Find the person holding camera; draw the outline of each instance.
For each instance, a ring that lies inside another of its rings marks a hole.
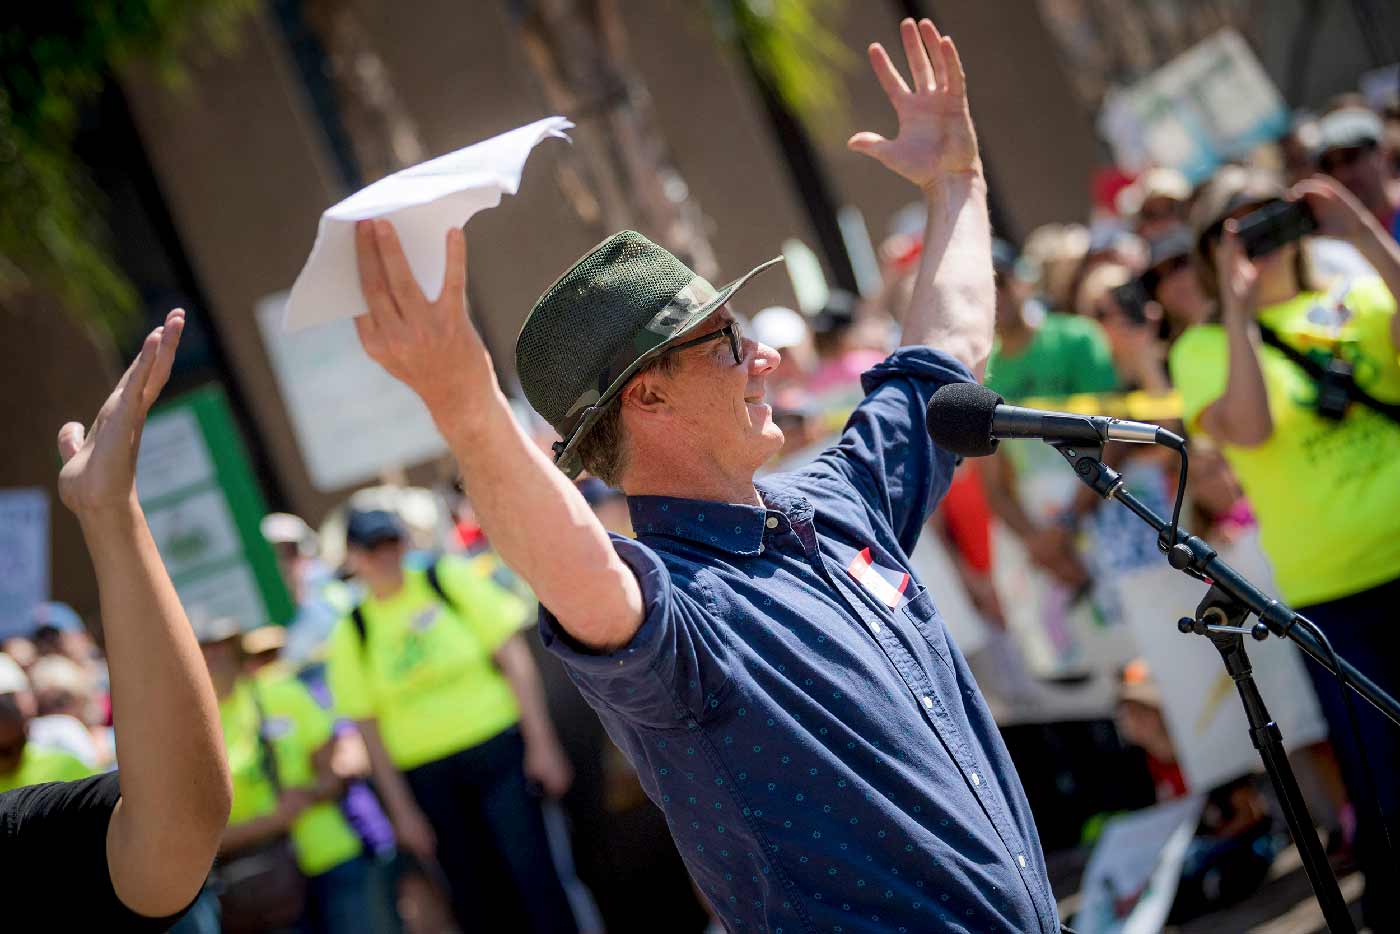
[[[1190,328],[1173,346],[1169,361],[1173,382],[1181,393],[1187,429],[1206,433],[1218,441],[1257,513],[1261,537],[1284,600],[1319,625],[1335,649],[1391,694],[1400,686],[1400,663],[1391,647],[1396,604],[1400,604],[1400,322],[1395,299],[1400,293],[1400,247],[1349,191],[1325,177],[1308,178],[1288,193],[1267,174],[1227,166],[1202,191],[1192,215],[1197,238],[1195,258],[1205,289],[1219,301],[1218,321]],[[1363,908],[1374,930],[1397,930],[1397,889],[1389,872],[1382,880],[1376,872],[1390,863],[1370,792],[1375,787],[1391,836],[1399,834],[1396,773],[1400,766],[1400,732],[1366,704],[1355,702],[1359,729],[1353,732],[1339,683],[1311,660],[1308,666],[1337,751],[1349,794],[1361,817],[1355,849],[1368,882]],[[1323,284],[1315,279],[1300,231],[1312,225],[1287,223],[1286,202],[1302,203],[1316,221],[1316,233],[1351,242],[1380,275]],[[1284,223],[1262,226],[1256,221],[1277,210]]]

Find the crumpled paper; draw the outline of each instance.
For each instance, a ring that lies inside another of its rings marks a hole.
[[[296,330],[368,312],[360,286],[354,242],[354,222],[375,217],[393,221],[413,275],[426,295],[434,299],[440,294],[445,268],[445,240],[448,229],[464,225],[477,212],[498,205],[503,193],[516,194],[527,157],[537,144],[548,137],[568,139],[564,132],[574,126],[566,117],[553,116],[400,171],[375,182],[323,212],[313,248],[290,293],[283,324],[285,330]]]

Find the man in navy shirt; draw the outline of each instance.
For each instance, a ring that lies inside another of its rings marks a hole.
[[[414,283],[390,224],[365,221],[357,232],[362,283],[371,311],[356,322],[367,352],[422,396],[458,459],[483,527],[502,556],[531,584],[543,604],[542,630],[660,805],[694,879],[731,930],[781,932],[1057,931],[1058,921],[1032,817],[1005,746],[931,595],[911,576],[908,559],[929,512],[947,488],[954,458],[933,446],[922,424],[925,405],[938,385],[977,378],[991,349],[994,297],[985,187],[956,49],[930,22],[900,24],[912,89],[879,45],[870,46],[871,63],[900,120],[896,140],[860,132],[849,143],[919,186],[928,201],[927,239],[899,351],[864,375],[865,397],[834,447],[804,470],[754,482],[754,474],[782,445],[763,394],[778,353],[742,337],[728,301],[765,264],[718,290],[638,233],[615,233],[578,262],[536,304],[517,343],[517,370],[529,400],[560,433],[554,466],[517,428],[464,306],[464,244],[458,230],[448,236],[448,271],[441,298],[429,303]],[[637,539],[609,538],[567,478],[584,468],[627,492]]]

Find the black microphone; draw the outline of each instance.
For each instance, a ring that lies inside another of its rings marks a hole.
[[[1105,417],[1047,411],[1007,405],[999,394],[977,383],[949,383],[935,391],[927,408],[926,421],[928,432],[937,445],[962,457],[990,456],[996,449],[1000,439],[1029,438],[1054,443],[1100,444],[1112,440],[1139,443],[1158,443],[1179,448],[1184,442],[1179,436],[1156,425]]]

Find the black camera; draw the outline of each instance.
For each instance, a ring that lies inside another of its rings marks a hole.
[[[1313,213],[1304,201],[1272,200],[1238,220],[1238,237],[1248,257],[1253,258],[1267,254],[1316,230],[1318,223]]]

